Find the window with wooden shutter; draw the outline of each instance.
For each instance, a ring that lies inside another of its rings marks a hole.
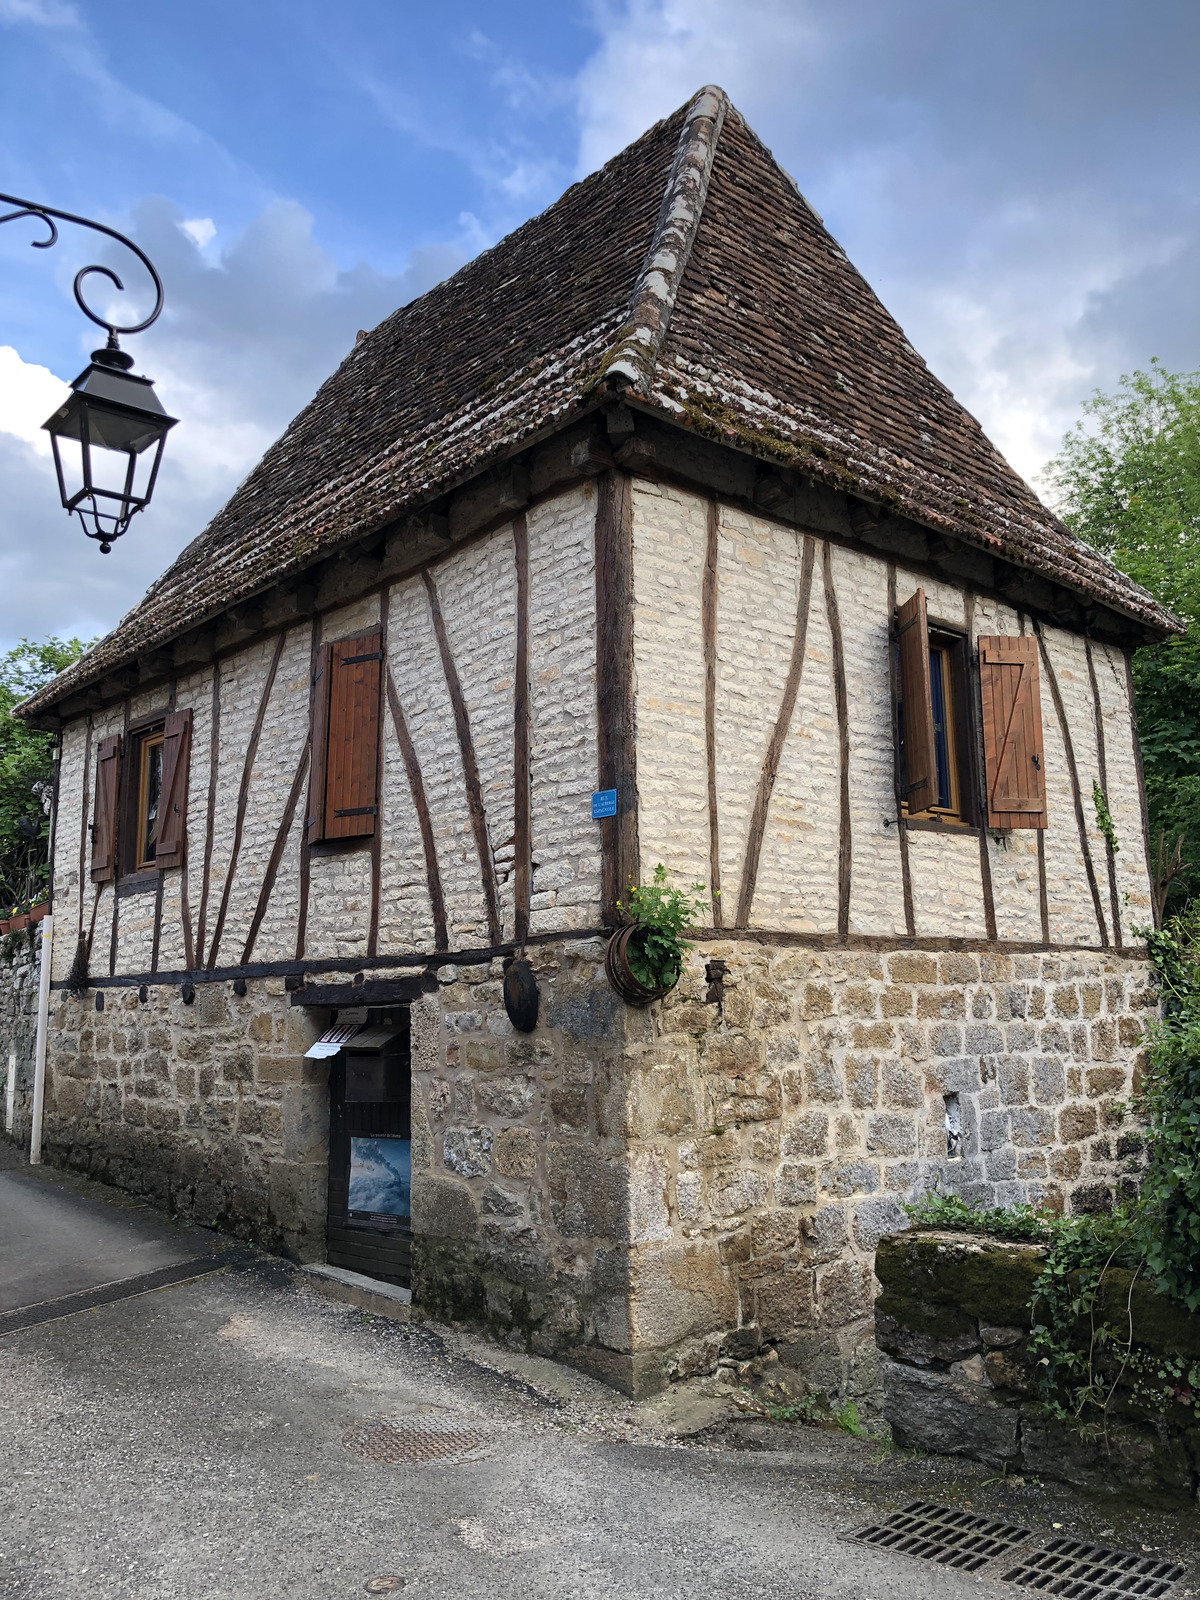
[[[192,710],[188,708],[167,713],[163,726],[161,781],[158,814],[156,865],[160,868],[170,868],[182,865],[185,840],[192,718]]]
[[[1045,829],[1047,818],[1037,642],[1033,637],[981,637],[978,642],[988,827]]]
[[[312,773],[306,835],[309,842],[371,836],[376,830],[380,695],[382,654],[380,629],[322,646],[313,685]]]
[[[121,736],[114,734],[101,739],[98,749],[95,802],[92,832],[91,878],[94,883],[102,883],[115,878],[118,786],[121,750]]]
[[[936,804],[938,789],[928,624],[925,591],[919,588],[896,612],[901,702],[902,750],[902,797],[911,812],[924,812]]]

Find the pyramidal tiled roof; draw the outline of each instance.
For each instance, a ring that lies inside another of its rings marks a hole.
[[[209,524],[105,640],[22,708],[30,715],[263,589],[348,540],[374,531],[594,403],[599,385],[620,386],[681,425],[787,465],[1037,573],[1154,629],[1177,630],[1173,616],[1054,517],[992,446],[980,427],[928,369],[797,189],[719,89],[710,87],[453,277],[393,314],[360,341]]]

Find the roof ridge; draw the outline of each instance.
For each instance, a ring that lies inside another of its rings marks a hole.
[[[624,376],[635,388],[652,376],[699,227],[720,135],[732,102],[721,87],[709,84],[699,91],[688,105],[654,233],[632,293],[627,318],[602,365],[603,377]]]

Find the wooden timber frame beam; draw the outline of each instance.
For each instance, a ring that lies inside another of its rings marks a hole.
[[[599,482],[596,518],[596,666],[598,729],[598,789],[616,791],[616,815],[600,821],[602,856],[602,918],[606,925],[615,926],[624,920],[618,905],[639,880],[636,756],[633,669],[633,591],[632,480],[627,472],[615,469],[603,474]]]
[[[497,946],[407,955],[274,961],[191,970],[176,969],[109,975],[88,975],[87,989],[177,988],[188,982],[197,988],[207,984],[283,977],[288,994],[300,990],[308,978],[347,972],[355,978],[368,972],[425,969],[434,974],[441,966],[477,966],[493,959],[517,953],[521,947],[513,940]],[[948,936],[886,936],[798,933],[793,931],[701,928],[692,931],[695,939],[815,950],[892,952],[913,951],[1012,954],[1033,953],[1104,954],[1096,943],[1056,943],[1024,940],[994,941],[985,938]],[[609,936],[609,928],[559,930],[527,935],[526,945],[581,943]],[[1119,954],[1126,959],[1145,958],[1146,946],[1126,944]],[[54,979],[50,987],[55,991],[69,991],[70,979]]]

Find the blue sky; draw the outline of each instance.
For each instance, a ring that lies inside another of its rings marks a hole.
[[[1174,369],[1200,368],[1200,11],[1194,0],[704,0],[562,0],[558,3],[413,5],[400,0],[193,0],[150,8],[124,0],[0,0],[0,189],[92,215],[132,232],[157,261],[168,289],[164,319],[128,345],[179,422],[152,507],[106,558],[62,513],[38,427],[95,342],[70,298],[70,278],[86,260],[113,260],[76,233],[53,251],[30,250],[28,223],[0,228],[0,647],[19,636],[107,630],[206,521],[351,345],[355,336],[534,213],[707,82],[719,82],[797,181],[928,361],[1026,476],[1035,476],[1090,392],[1156,355]]]

